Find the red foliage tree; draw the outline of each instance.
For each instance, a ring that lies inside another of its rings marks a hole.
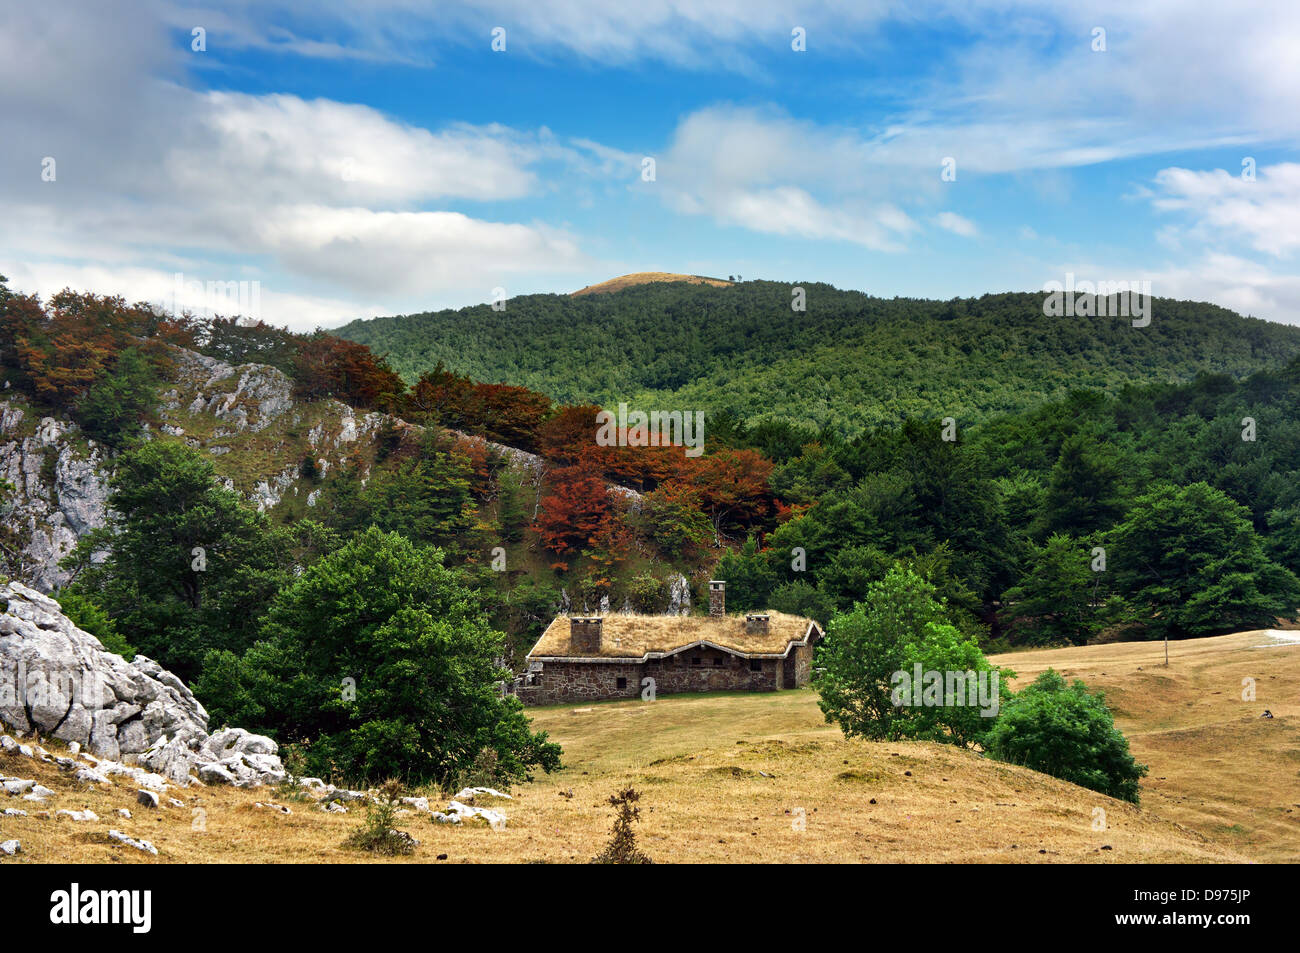
[[[294,360],[295,376],[299,396],[308,400],[333,397],[358,406],[386,410],[396,409],[405,391],[405,384],[385,361],[375,356],[366,346],[318,331],[302,343]]]
[[[541,498],[535,529],[543,545],[549,550],[559,555],[576,554],[589,547],[598,536],[604,520],[610,509],[610,497],[605,483],[600,475],[581,465],[560,468],[553,472],[549,481],[552,490]]]

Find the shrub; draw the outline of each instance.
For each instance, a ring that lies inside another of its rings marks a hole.
[[[664,583],[648,572],[639,575],[630,580],[627,593],[629,602],[634,611],[647,614],[661,612],[666,608],[668,594]]]
[[[1000,760],[1027,767],[1134,804],[1139,800],[1139,779],[1147,773],[1147,767],[1134,761],[1124,735],[1114,726],[1113,717],[1101,692],[1091,693],[1079,679],[1068,686],[1060,674],[1049,668],[1029,687],[1011,696],[984,741],[986,753]]]
[[[414,852],[416,842],[409,834],[396,828],[396,815],[401,789],[398,783],[390,780],[382,786],[374,801],[368,804],[365,823],[345,840],[344,847],[365,850],[387,856],[408,855]]]
[[[639,808],[634,806],[640,797],[640,793],[630,786],[610,797],[609,802],[617,811],[613,827],[611,839],[602,852],[591,859],[593,864],[649,864],[654,862],[637,847],[633,825],[639,818]]]

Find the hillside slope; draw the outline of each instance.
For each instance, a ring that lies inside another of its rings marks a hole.
[[[399,820],[421,843],[409,860],[584,862],[605,845],[611,824],[608,795],[631,783],[641,793],[638,844],[657,862],[819,862],[1217,863],[1300,860],[1300,810],[1294,794],[1300,651],[1294,633],[1249,632],[1172,644],[1168,670],[1159,644],[1135,643],[1017,653],[995,659],[1018,670],[1021,683],[1049,665],[1104,689],[1139,759],[1150,765],[1139,808],[1031,771],[943,745],[849,741],[822,720],[813,691],[659,697],[655,700],[532,709],[536,724],[564,746],[564,769],[512,789],[512,800],[493,804],[508,816],[505,828],[441,826],[416,809]],[[187,789],[183,805],[154,812],[137,811],[130,789],[79,786],[54,766],[24,763],[24,770],[59,794],[50,808],[90,809],[105,820],[89,824],[36,815],[3,818],[7,837],[21,838],[24,852],[8,862],[366,862],[384,859],[342,848],[343,840],[362,823],[361,811],[326,813],[310,798],[287,799],[284,790]],[[158,845],[157,858],[111,843],[105,835],[119,806],[136,812],[128,832]],[[1259,680],[1256,704],[1239,700],[1243,672]],[[291,814],[254,806],[269,799],[287,804]],[[1105,830],[1096,829],[1097,807],[1105,811]],[[192,826],[196,809],[201,809],[206,828]],[[1258,717],[1266,706],[1276,717]]]
[[[1091,689],[1102,689],[1136,758],[1151,768],[1141,787],[1143,809],[1176,822],[1263,863],[1300,862],[1300,797],[1295,786],[1300,753],[1300,631],[1262,630],[1169,643],[1170,666],[1165,667],[1162,643],[1122,643],[1029,651],[989,657],[992,662],[1015,669],[1018,689],[1050,665],[1068,678],[1083,678]],[[1243,699],[1247,678],[1254,687],[1254,701]]]
[[[361,463],[367,474],[375,458],[377,436],[384,424],[411,426],[388,414],[358,410],[338,400],[301,400],[294,397],[292,381],[278,369],[262,364],[231,365],[183,348],[172,348],[175,366],[170,379],[159,388],[157,439],[183,442],[210,457],[218,478],[261,511],[291,505],[296,516],[311,516],[322,476],[350,463]],[[49,417],[14,392],[0,403],[0,478],[15,486],[16,496],[5,518],[21,531],[22,563],[14,574],[44,593],[65,583],[69,574],[58,565],[85,532],[104,526],[113,456],[102,446],[87,438],[66,415]],[[541,458],[520,450],[487,443],[535,480]],[[309,479],[301,472],[305,457],[314,460],[316,477]]]
[[[1244,317],[1213,305],[1155,298],[1150,326],[1136,329],[1128,317],[1045,317],[1042,294],[1003,294],[948,301],[878,298],[821,284],[804,285],[807,311],[793,311],[791,284],[749,281],[725,287],[677,282],[643,282],[608,294],[532,295],[511,298],[502,312],[485,306],[353,322],[337,332],[382,354],[409,381],[439,364],[485,382],[507,382],[540,390],[560,402],[729,411],[743,419],[783,418],[820,427],[828,423],[845,433],[910,417],[954,417],[965,424],[1032,406],[1086,386],[1115,393],[1125,383],[1186,381],[1203,371],[1240,376],[1284,363],[1300,352],[1300,329]]]

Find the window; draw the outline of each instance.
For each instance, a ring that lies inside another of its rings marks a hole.
[[[724,660],[722,656],[716,656],[713,660],[714,667],[722,667],[724,663]]]
[[[691,662],[692,666],[697,666],[701,665],[702,659],[699,655],[692,657]]]
[[[623,690],[627,688],[627,677],[618,677],[616,681],[616,688],[619,690]]]
[[[749,664],[751,672],[761,672],[761,660],[757,659],[751,659]]]

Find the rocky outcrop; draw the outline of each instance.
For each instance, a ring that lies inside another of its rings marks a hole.
[[[390,422],[419,432],[421,428],[384,413],[359,411],[337,400],[295,401],[292,379],[276,368],[260,364],[232,365],[187,349],[170,348],[175,363],[170,380],[159,395],[157,428],[145,434],[182,441],[212,458],[225,485],[263,511],[303,491],[308,505],[315,505],[320,491],[302,479],[303,460],[310,457],[320,478],[348,461]],[[107,524],[108,479],[113,459],[106,449],[85,438],[69,420],[35,416],[19,396],[0,401],[0,478],[15,486],[14,500],[0,516],[21,538],[19,563],[6,571],[42,592],[51,593],[69,580],[69,573],[57,565],[84,533]],[[520,449],[450,431],[500,454],[524,475],[536,511],[548,465],[544,458]],[[634,509],[640,504],[638,491],[611,483],[610,490],[628,499]]]
[[[105,476],[105,452],[90,440],[88,453],[79,452],[68,437],[74,428],[49,416],[38,421],[28,420],[28,411],[10,401],[0,401],[0,478],[14,486],[15,497],[3,519],[22,542],[20,572],[40,590],[49,591],[66,582],[69,574],[57,565],[72,550],[81,535],[105,524],[108,492]],[[22,435],[34,428],[35,434]]]
[[[285,775],[274,740],[233,727],[209,735],[207,712],[180,678],[140,654],[131,663],[105,649],[94,636],[76,627],[61,611],[56,601],[20,584],[10,581],[0,586],[0,721],[20,733],[39,733],[65,741],[92,754],[95,772],[104,778],[122,773],[148,788],[166,787],[162,780],[181,785],[190,784],[195,774],[205,783],[230,783],[247,786],[283,781]]]

